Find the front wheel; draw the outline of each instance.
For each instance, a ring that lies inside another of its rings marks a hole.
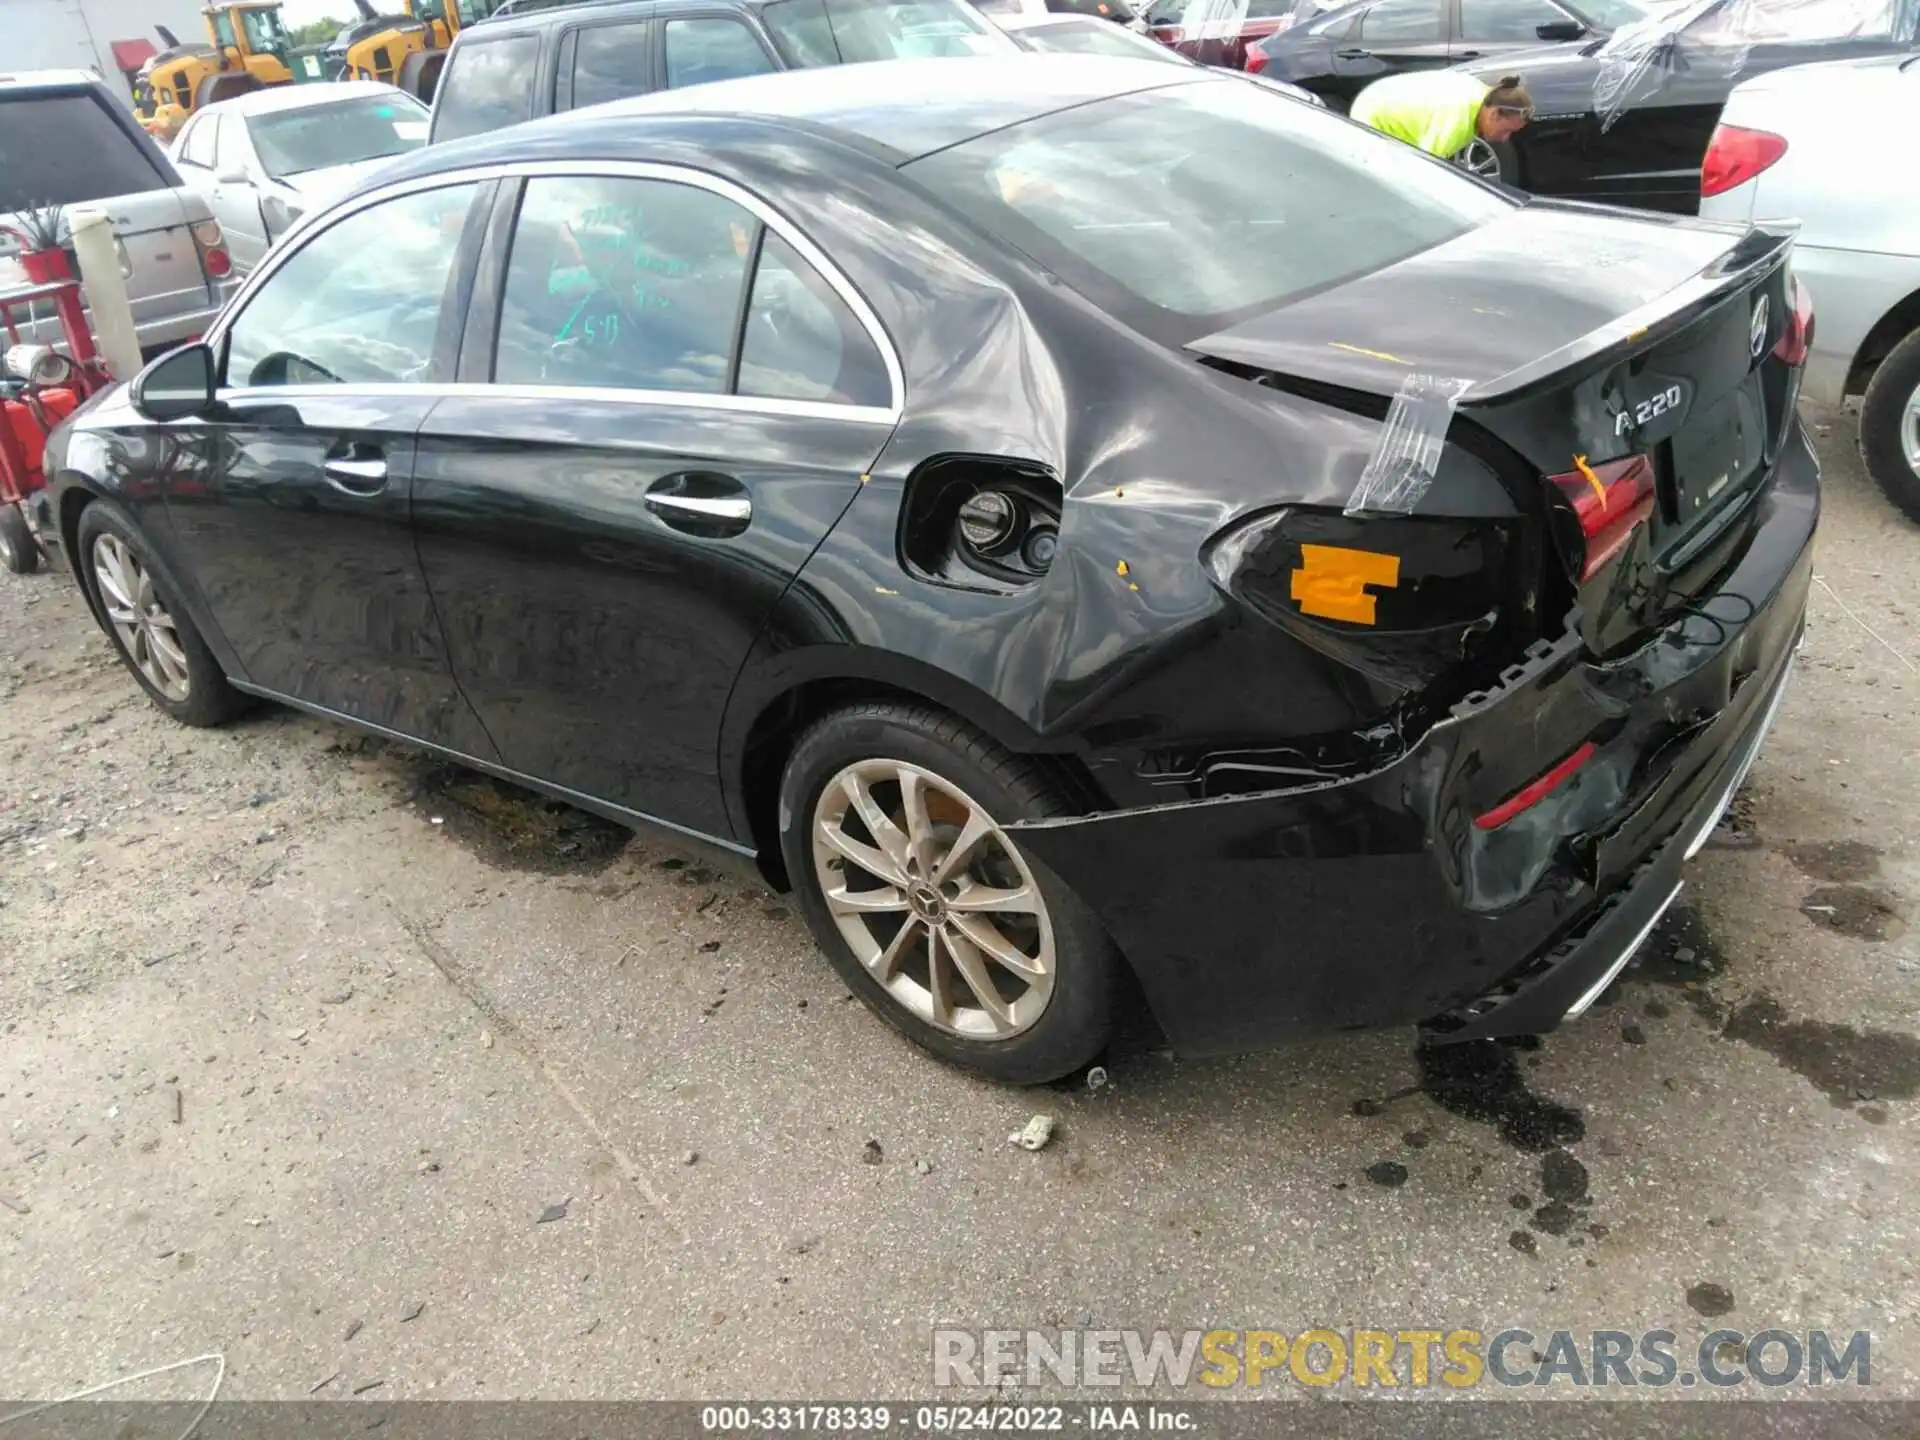
[[[161,710],[184,724],[200,727],[217,725],[241,712],[249,702],[233,689],[165,578],[157,572],[153,557],[136,524],[116,506],[105,500],[89,504],[81,515],[77,534],[80,571],[122,661]]]
[[[1920,523],[1920,330],[1916,330],[1897,345],[1876,370],[1862,404],[1859,445],[1868,472],[1890,501],[1912,519]]]
[[[884,1020],[936,1055],[996,1080],[1037,1084],[1070,1073],[1097,1056],[1111,1034],[1118,956],[1096,919],[1064,882],[1022,852],[1007,824],[1072,812],[1038,767],[1004,750],[948,716],[914,706],[875,704],[844,709],[821,720],[801,738],[785,769],[780,799],[782,853],[801,909],[816,940],[850,989]]]

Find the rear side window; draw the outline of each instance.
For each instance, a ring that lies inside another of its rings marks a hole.
[[[670,89],[766,73],[775,68],[751,30],[736,20],[716,16],[668,20],[664,26],[667,84]]]
[[[645,93],[650,89],[647,37],[650,21],[627,24],[596,26],[576,31],[571,103],[577,108]]]
[[[436,143],[483,133],[531,118],[540,47],[539,35],[529,34],[462,46],[453,52],[452,61],[439,86],[434,109],[431,140]]]
[[[1384,0],[1364,13],[1360,21],[1358,34],[1360,39],[1371,44],[1436,42],[1444,38],[1439,0]]]
[[[132,135],[121,129],[103,107],[106,100],[86,91],[62,94],[24,94],[0,99],[0,213],[9,213],[37,204],[72,204],[170,188],[176,180],[156,166]]]
[[[670,182],[603,177],[543,177],[528,181],[506,265],[494,382],[721,393],[725,388],[756,218],[733,202],[706,190]]]
[[[986,134],[908,164],[905,171],[981,226],[1032,256],[1084,294],[1145,333],[1178,345],[1312,292],[1395,263],[1511,211],[1512,203],[1404,145],[1259,87],[1216,79],[1096,102]],[[1285,177],[1284,183],[1248,184],[1249,176]]]
[[[1566,21],[1572,18],[1544,0],[1460,0],[1460,38],[1469,41],[1505,42],[1535,42],[1539,40],[1538,27]]]
[[[884,407],[890,403],[891,391],[884,364],[871,338],[836,291],[784,240],[770,231],[764,234],[741,346],[738,392],[743,395]]]

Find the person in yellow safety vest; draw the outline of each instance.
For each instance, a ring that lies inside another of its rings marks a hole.
[[[1507,76],[1491,88],[1471,75],[1449,70],[1411,72],[1381,79],[1366,87],[1354,101],[1350,113],[1353,119],[1443,159],[1451,159],[1477,138],[1493,143],[1505,141],[1528,123],[1533,113],[1533,101],[1519,76]]]

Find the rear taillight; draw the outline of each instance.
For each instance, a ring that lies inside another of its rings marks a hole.
[[[1248,48],[1246,53],[1245,68],[1246,72],[1256,74],[1263,72],[1268,63],[1268,57],[1262,48],[1254,46]]]
[[[1598,464],[1588,464],[1583,457],[1575,457],[1575,471],[1550,477],[1570,505],[1579,524],[1582,546],[1579,568],[1579,582],[1586,583],[1627,546],[1637,527],[1651,516],[1655,495],[1655,474],[1650,458],[1640,454]]]
[[[1790,310],[1786,324],[1773,352],[1774,356],[1791,366],[1803,365],[1808,357],[1814,332],[1814,312],[1811,296],[1796,276],[1789,278],[1788,287]]]
[[[224,243],[224,234],[217,221],[209,219],[192,225],[191,231],[205,274],[211,279],[223,279],[232,273],[232,262]]]
[[[1778,161],[1788,150],[1786,138],[1770,132],[1722,124],[1714,131],[1703,162],[1701,180],[1702,197],[1716,196],[1733,189],[1756,176]]]

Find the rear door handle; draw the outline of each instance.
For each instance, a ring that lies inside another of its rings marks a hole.
[[[359,497],[368,497],[378,494],[385,489],[388,477],[388,466],[383,456],[367,457],[330,457],[323,462],[323,473],[330,484],[346,493]]]
[[[1373,58],[1372,53],[1363,49],[1350,48],[1340,50],[1335,52],[1335,58],[1350,60],[1365,59]]]
[[[732,476],[710,471],[684,471],[662,477],[650,485],[642,500],[649,512],[670,528],[708,538],[728,538],[744,533],[752,519],[752,502],[746,488]]]

